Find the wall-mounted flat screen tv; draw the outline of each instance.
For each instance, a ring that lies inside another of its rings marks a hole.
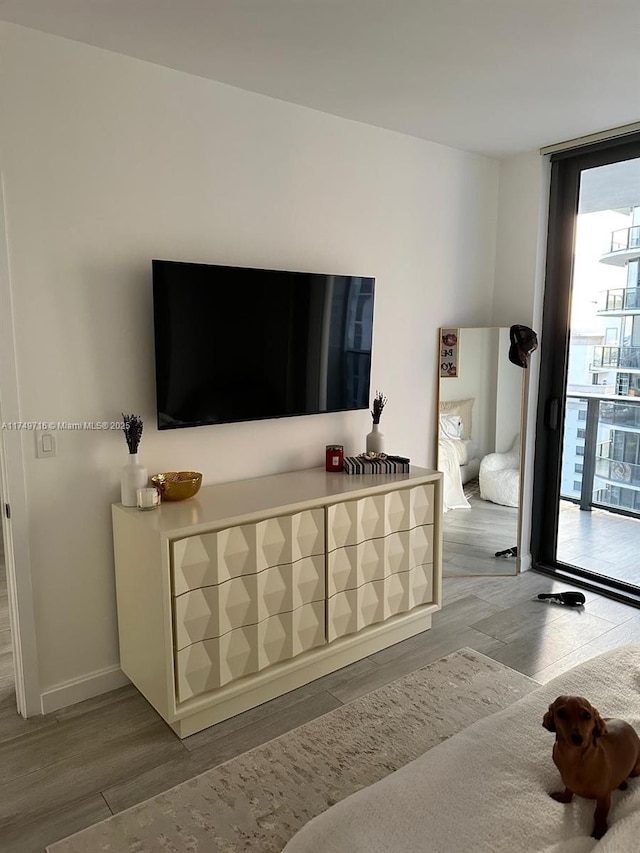
[[[374,295],[374,278],[271,270],[157,260],[152,260],[158,428],[166,429],[363,409],[369,407]]]

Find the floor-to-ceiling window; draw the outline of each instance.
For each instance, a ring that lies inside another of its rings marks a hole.
[[[609,591],[613,595],[640,602],[640,561],[637,556],[640,539],[640,135],[618,142],[563,152],[553,156],[544,315],[542,334],[540,397],[536,445],[532,555],[535,567]]]

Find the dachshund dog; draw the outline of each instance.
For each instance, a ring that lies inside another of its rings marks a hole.
[[[569,803],[575,794],[596,801],[592,837],[599,839],[607,832],[607,818],[611,803],[611,793],[617,788],[623,790],[627,788],[626,778],[640,776],[640,739],[632,726],[626,722],[618,719],[602,718],[599,713],[585,698],[576,696],[559,696],[550,706],[543,719],[543,726],[557,735],[553,750],[553,760],[560,773],[565,789],[549,795],[560,803]]]

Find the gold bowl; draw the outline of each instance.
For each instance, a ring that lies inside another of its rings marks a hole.
[[[152,482],[159,492],[162,501],[179,501],[188,499],[196,495],[201,487],[202,479],[202,474],[197,472],[187,471],[179,472],[168,472],[156,474],[150,478]]]

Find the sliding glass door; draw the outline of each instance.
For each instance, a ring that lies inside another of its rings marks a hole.
[[[629,139],[623,144],[603,145],[555,156],[552,168],[549,235],[541,355],[541,377],[536,445],[532,554],[534,567],[577,580],[620,598],[640,601],[640,561],[637,556],[640,541],[640,139]]]

